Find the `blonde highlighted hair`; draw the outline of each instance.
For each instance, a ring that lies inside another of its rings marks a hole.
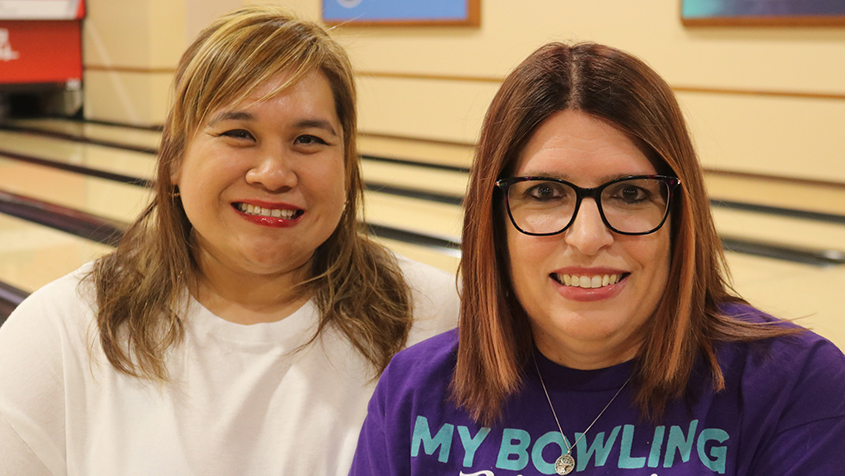
[[[312,259],[311,278],[303,285],[309,288],[322,316],[314,339],[329,326],[336,327],[373,366],[375,377],[387,364],[392,355],[404,346],[411,323],[411,294],[393,255],[364,236],[357,219],[362,206],[364,188],[356,147],[356,98],[351,65],[345,51],[318,25],[296,19],[280,7],[249,5],[222,17],[201,32],[180,59],[174,79],[172,103],[164,128],[158,158],[154,199],[139,219],[129,227],[116,251],[98,260],[90,277],[96,289],[99,342],[111,364],[120,371],[140,378],[167,380],[165,352],[184,338],[184,291],[195,285],[200,272],[192,252],[196,240],[170,176],[181,166],[189,140],[212,112],[223,106],[243,100],[277,74],[284,73],[289,79],[265,97],[272,97],[313,71],[323,74],[330,84],[338,117],[343,129],[347,201],[339,223],[332,235],[317,248]]]

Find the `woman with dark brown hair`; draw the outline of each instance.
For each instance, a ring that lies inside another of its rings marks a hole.
[[[174,83],[173,103],[164,128],[153,203],[128,230],[116,251],[36,292],[12,314],[0,332],[0,475],[243,475],[346,474],[376,379],[398,349],[455,326],[459,309],[454,276],[399,257],[366,238],[359,226],[363,187],[356,148],[355,90],[348,55],[317,25],[295,19],[279,8],[254,6],[226,15],[201,32],[179,62]]]
[[[712,220],[701,171],[679,107],[668,85],[642,61],[622,51],[596,44],[553,44],[540,48],[505,79],[486,116],[466,198],[461,268],[463,291],[460,328],[398,353],[382,376],[368,410],[351,475],[459,474],[464,475],[536,474],[749,475],[838,474],[845,463],[845,357],[833,344],[817,335],[753,309],[729,287],[723,252]]]

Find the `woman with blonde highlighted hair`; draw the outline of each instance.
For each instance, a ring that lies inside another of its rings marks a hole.
[[[364,190],[356,149],[355,91],[350,63],[343,49],[317,25],[297,20],[279,8],[252,6],[227,14],[202,31],[180,60],[158,159],[154,201],[127,231],[116,251],[37,291],[14,311],[0,333],[0,475],[346,474],[376,379],[398,349],[455,326],[459,309],[454,276],[397,256],[366,238],[358,222]]]
[[[399,353],[386,369],[372,398],[350,475],[407,475],[440,474],[484,475],[595,474],[642,475],[771,475],[837,474],[842,470],[845,427],[845,356],[833,344],[817,335],[753,309],[730,288],[723,252],[712,221],[701,170],[679,107],[668,85],[644,62],[627,53],[603,45],[551,43],[535,51],[506,78],[486,115],[465,201],[461,270],[463,289],[460,327]]]

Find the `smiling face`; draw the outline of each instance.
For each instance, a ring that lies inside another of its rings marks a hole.
[[[277,75],[240,103],[226,105],[208,115],[189,142],[180,169],[173,175],[173,184],[178,185],[184,209],[195,231],[198,248],[195,253],[205,279],[214,276],[223,280],[214,286],[235,286],[252,278],[276,278],[288,276],[293,285],[308,277],[309,263],[317,247],[329,237],[338,225],[346,200],[343,131],[336,113],[331,87],[322,73],[312,72],[270,99],[257,101],[288,79],[284,74]]]
[[[633,358],[641,343],[641,328],[656,308],[665,288],[669,272],[670,230],[668,223],[650,235],[627,236],[614,233],[605,226],[593,199],[585,198],[573,224],[563,233],[550,236],[529,236],[518,231],[510,221],[506,220],[510,274],[516,296],[529,317],[536,344],[545,356],[560,364],[583,369],[607,367]],[[604,122],[580,112],[568,110],[553,114],[537,128],[519,156],[513,176],[538,176],[559,178],[585,188],[594,187],[623,176],[656,174],[655,167],[637,146],[623,133]]]

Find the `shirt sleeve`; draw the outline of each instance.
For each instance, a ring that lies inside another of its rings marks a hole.
[[[408,284],[412,291],[414,310],[414,323],[405,346],[410,346],[453,328],[457,326],[460,307],[460,303],[455,276],[434,267],[413,261],[400,255],[396,255]]]
[[[38,475],[47,470],[47,474],[62,475],[67,471],[66,457],[64,356],[68,346],[68,334],[62,324],[66,312],[76,312],[79,308],[78,298],[74,298],[76,280],[63,278],[64,282],[54,282],[33,294],[17,307],[0,329],[0,428],[0,446],[3,456],[0,474]],[[13,470],[8,468],[23,465]]]
[[[755,456],[748,475],[756,476],[781,475],[785,476],[824,475],[841,474],[845,465],[845,357],[831,342],[821,341],[814,345],[797,378],[791,382],[791,394],[789,399],[782,407],[773,408],[768,417],[777,420],[770,437],[763,443]]]
[[[52,474],[26,443],[20,437],[0,414],[0,463],[0,476],[52,476]]]
[[[785,476],[824,475],[840,474],[845,466],[845,417],[838,417],[812,422],[798,427],[789,429],[778,435],[757,459],[757,464],[749,474],[753,476],[766,476],[776,474]]]
[[[351,469],[350,476],[370,476],[374,475],[387,476],[407,476],[411,474],[407,438],[402,436],[401,411],[393,411],[387,410],[392,406],[391,398],[397,390],[392,386],[391,363],[381,377],[368,407],[368,414],[363,425],[359,438]]]
[[[397,474],[389,468],[387,455],[390,452],[384,432],[374,420],[371,413],[365,421],[358,441],[358,445],[356,450],[350,472],[350,476],[390,475]]]

